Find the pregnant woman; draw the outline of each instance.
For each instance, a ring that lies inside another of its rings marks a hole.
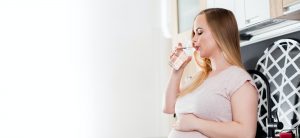
[[[254,83],[250,76],[244,68],[241,60],[239,34],[236,20],[232,12],[228,10],[220,8],[211,8],[200,12],[196,17],[194,21],[192,37],[193,46],[195,50],[193,57],[196,61],[199,67],[199,72],[192,76],[191,81],[183,86],[180,84],[183,72],[187,64],[191,61],[192,57],[186,59],[179,69],[173,69],[170,78],[167,89],[165,93],[164,106],[164,112],[168,114],[172,114],[176,113],[177,119],[168,137],[169,138],[205,138],[209,137],[214,138],[254,138],[256,133],[258,93]],[[182,51],[182,47],[179,43],[177,47],[171,54],[170,58],[174,61]]]

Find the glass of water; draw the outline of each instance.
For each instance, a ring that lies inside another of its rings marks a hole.
[[[173,69],[178,70],[182,65],[188,58],[188,57],[192,55],[195,50],[193,46],[192,48],[192,41],[190,40],[186,40],[186,42],[185,40],[183,44],[182,42],[182,47],[177,48],[174,50],[176,50],[174,54],[175,55],[172,55],[170,59],[169,64]]]

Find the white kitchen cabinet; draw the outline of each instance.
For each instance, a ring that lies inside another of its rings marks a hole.
[[[171,1],[172,9],[172,15],[171,19],[173,24],[172,27],[172,34],[173,38],[191,31],[192,29],[194,17],[202,10],[206,8],[206,0],[187,0],[189,1],[183,0],[173,0]]]
[[[244,27],[245,27],[245,9],[244,0],[212,0],[208,0],[207,3],[207,8],[224,8],[229,10],[233,12],[235,16],[237,21],[238,27],[240,29]]]
[[[234,16],[237,16],[235,0],[209,0],[208,3],[208,7],[215,8],[222,8],[230,10],[236,15]]]
[[[187,0],[189,1],[183,0],[177,0],[177,5],[178,23],[178,33],[182,33],[186,31],[191,29],[193,25],[193,21],[196,15],[199,13],[200,9],[200,1],[198,0]]]
[[[235,1],[233,0],[211,0],[207,1],[208,6],[207,4],[207,6],[210,8],[223,8],[231,10],[234,10],[235,8],[235,3],[234,5]]]
[[[208,0],[207,3],[207,7],[210,8],[224,8],[232,11],[234,14],[236,18],[238,25],[239,28],[243,28],[245,26],[244,5],[244,0],[237,0],[239,1],[233,0]]]
[[[237,20],[238,25],[239,29],[243,28],[250,25],[260,22],[267,19],[270,19],[270,7],[269,0],[222,0],[211,0],[207,1],[207,7],[212,8],[223,8],[231,10],[234,14]]]
[[[246,26],[254,24],[262,21],[268,19],[270,19],[270,11],[269,0],[244,0],[245,10],[244,8],[245,14],[245,24]]]

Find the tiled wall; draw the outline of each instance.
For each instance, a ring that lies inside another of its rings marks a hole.
[[[258,60],[263,54],[264,50],[269,46],[272,45],[273,42],[280,39],[289,38],[296,39],[300,40],[300,31],[298,32],[297,32],[285,35],[260,42],[241,47],[242,61],[243,59],[244,64],[247,69],[254,69],[256,64]]]

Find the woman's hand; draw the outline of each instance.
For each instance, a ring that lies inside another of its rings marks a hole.
[[[183,131],[187,132],[191,131],[195,131],[197,130],[198,120],[199,118],[197,117],[193,114],[182,114],[177,120],[175,124],[173,126],[174,129],[179,131]]]

